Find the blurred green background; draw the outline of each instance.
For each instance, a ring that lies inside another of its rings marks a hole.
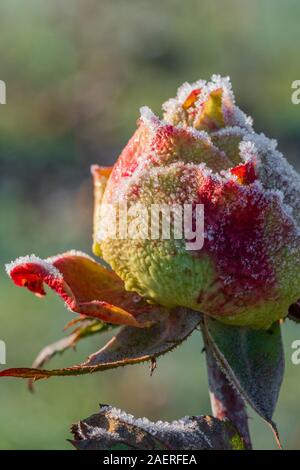
[[[181,82],[210,77],[212,73],[230,75],[239,105],[254,118],[255,129],[279,140],[279,147],[296,167],[300,168],[300,106],[291,105],[291,83],[300,77],[299,49],[300,39],[300,3],[296,0],[185,0],[145,0],[0,0],[0,78],[7,84],[7,104],[0,107],[0,265],[20,255],[34,252],[42,258],[74,247],[90,253],[92,225],[92,190],[89,166],[93,163],[104,165],[114,161],[134,129],[140,106],[146,104],[160,113],[160,104],[175,94]],[[72,423],[96,411],[100,402],[115,405],[139,416],[169,420],[182,416],[209,413],[206,373],[200,334],[196,331],[191,339],[173,353],[160,359],[153,377],[149,376],[148,364],[76,378],[55,378],[37,384],[34,396],[28,392],[24,382],[14,379],[2,379],[0,385],[0,449],[68,449],[69,427]],[[0,338],[7,343],[7,366],[29,366],[40,348],[62,336],[62,326],[73,317],[52,293],[43,301],[12,285],[2,267],[0,274]],[[288,322],[283,327],[286,352],[286,375],[275,416],[285,448],[300,449],[300,419],[299,398],[300,368],[291,364],[291,341],[300,338],[300,329]],[[105,339],[94,337],[79,344],[76,354],[71,351],[53,361],[52,366],[72,365],[99,348]],[[254,446],[258,448],[277,448],[269,427],[250,411]]]

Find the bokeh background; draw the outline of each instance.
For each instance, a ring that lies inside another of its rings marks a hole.
[[[163,0],[6,0],[0,0],[0,79],[7,83],[7,104],[0,108],[0,338],[7,343],[7,366],[28,366],[42,346],[61,337],[63,325],[72,317],[53,293],[49,293],[47,300],[39,300],[26,291],[13,286],[5,275],[3,264],[20,255],[33,252],[42,257],[75,248],[91,253],[92,190],[89,166],[93,163],[104,165],[114,161],[134,130],[140,106],[147,104],[159,114],[161,103],[174,94],[181,82],[211,77],[212,72],[231,76],[238,104],[255,119],[255,129],[279,140],[279,147],[296,167],[300,168],[300,106],[291,105],[291,83],[300,77],[299,49],[300,39],[300,4],[298,0]],[[139,416],[169,420],[183,416],[210,412],[205,365],[200,334],[195,332],[191,339],[173,353],[160,359],[154,375],[150,377],[147,364],[75,378],[55,378],[37,384],[34,396],[28,392],[24,382],[14,379],[2,379],[0,385],[0,449],[71,449],[68,441],[70,424],[96,411],[100,402],[115,405]],[[291,363],[291,341],[300,338],[300,329],[288,321],[283,328],[286,353],[286,374],[275,417],[286,449],[300,449],[300,416],[299,399],[300,367]],[[76,353],[70,351],[52,361],[53,366],[72,365],[100,347],[106,338],[94,337],[79,344]],[[249,410],[255,448],[276,448],[273,436],[267,425]]]

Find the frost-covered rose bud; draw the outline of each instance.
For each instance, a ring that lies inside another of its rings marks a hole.
[[[93,166],[95,188],[94,252],[102,257],[124,281],[127,290],[134,291],[149,300],[167,307],[184,306],[204,313],[228,324],[265,328],[277,320],[286,316],[289,306],[300,298],[300,177],[276,149],[276,142],[254,132],[251,121],[235,104],[229,80],[214,76],[210,82],[200,81],[180,87],[176,97],[163,104],[164,116],[162,121],[147,108],[142,108],[138,128],[111,170]],[[152,220],[153,205],[160,207],[192,208],[192,230],[196,239],[203,226],[197,226],[196,207],[204,205],[204,243],[194,250],[185,233],[182,238],[176,237],[173,225],[170,238],[152,237],[148,227],[134,226],[139,235],[135,237],[133,229],[128,235],[128,229],[134,221],[137,207],[141,207],[146,220]],[[127,210],[127,227],[123,226],[125,205]]]

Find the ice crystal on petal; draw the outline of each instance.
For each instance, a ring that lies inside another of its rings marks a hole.
[[[199,80],[193,83],[186,82],[178,88],[176,97],[170,99],[163,104],[162,107],[164,114],[164,119],[168,122],[173,123],[174,116],[180,113],[188,96],[195,90],[199,90],[199,95],[194,103],[195,108],[201,110],[204,104],[209,98],[210,94],[220,89],[222,90],[222,108],[224,119],[226,126],[237,126],[252,131],[252,119],[249,117],[235,105],[235,100],[230,79],[229,77],[222,77],[219,75],[213,75],[210,81]],[[179,120],[176,124],[180,124],[180,118]]]
[[[20,265],[33,264],[37,264],[41,266],[54,278],[58,279],[62,279],[62,275],[57,268],[54,267],[51,263],[50,259],[46,260],[44,260],[40,258],[33,254],[29,255],[20,257],[13,261],[9,263],[5,266],[7,274],[10,276],[13,269]]]
[[[240,154],[241,158],[244,162],[253,161],[253,163],[256,159],[258,153],[255,145],[254,142],[243,140],[239,145]]]
[[[155,115],[149,107],[145,106],[144,106],[140,108],[140,116],[142,121],[155,129],[160,122],[159,118]]]
[[[81,251],[73,249],[67,252],[50,257],[46,258],[45,262],[46,261],[48,263],[53,263],[59,259],[63,257],[68,256],[72,257],[74,256],[79,257],[83,257],[93,261],[95,260],[92,257],[85,253]]]

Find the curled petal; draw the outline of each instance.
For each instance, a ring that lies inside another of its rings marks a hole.
[[[197,101],[198,98],[201,93],[201,88],[196,88],[191,91],[188,96],[183,103],[182,106],[183,109],[187,110],[193,106],[194,106]]]
[[[160,308],[147,303],[136,294],[125,291],[123,281],[114,273],[96,262],[88,256],[79,252],[72,251],[43,260],[33,255],[20,258],[6,266],[9,275],[17,286],[25,287],[40,297],[45,295],[44,282],[63,299],[70,310],[89,317],[93,317],[108,323],[141,327],[149,326],[150,322],[143,315],[143,320],[137,318],[140,313],[149,314],[154,310],[158,312]]]

